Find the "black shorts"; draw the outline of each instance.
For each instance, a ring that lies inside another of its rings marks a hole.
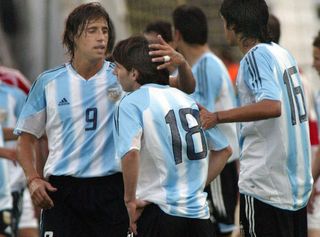
[[[41,217],[41,222],[40,226],[41,232],[41,237],[121,237],[126,237],[129,224],[127,211],[123,201],[124,195],[122,174],[118,173],[110,176],[91,178],[76,178],[68,176],[50,176],[49,182],[59,190],[49,194],[54,203],[54,207],[47,210],[43,210]]]
[[[10,210],[3,210],[1,211],[0,212],[0,234],[5,236],[8,237],[12,237],[13,235],[11,227],[12,221],[12,211]]]
[[[257,237],[307,237],[307,216],[306,207],[296,211],[290,211],[277,208],[262,202],[250,196],[240,194],[240,220],[241,236],[248,237],[254,236]]]
[[[238,185],[238,174],[236,160],[227,164],[219,175],[207,186],[205,190],[208,194],[207,200],[210,208],[211,219],[215,226],[216,224],[217,233],[220,235],[224,235],[231,234],[234,229],[236,229],[235,220],[235,211],[238,199],[239,192]]]
[[[13,202],[12,217],[12,223],[11,225],[14,236],[17,236],[18,231],[18,227],[22,213],[23,203],[23,197],[24,189],[23,189],[19,191],[15,191],[11,193]]]
[[[215,237],[213,227],[209,219],[195,219],[173,216],[167,214],[161,210],[156,204],[151,204],[146,207],[141,216],[138,220],[137,227],[138,237]]]

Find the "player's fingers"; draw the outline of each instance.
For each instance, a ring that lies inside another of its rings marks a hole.
[[[132,222],[130,224],[130,231],[134,233],[134,235],[135,235],[139,234],[137,232],[137,228],[136,223]]]
[[[57,191],[57,188],[53,187],[50,183],[46,182],[46,189],[51,192],[53,192]]]
[[[52,200],[49,196],[45,190],[41,190],[41,192],[39,193],[41,197],[41,206],[42,204],[43,208],[48,209],[52,208],[54,205],[53,201]]]
[[[157,36],[157,37],[162,45],[167,45],[168,46],[169,45],[163,38],[160,34],[158,35]]]
[[[162,64],[158,66],[157,67],[158,70],[161,70],[166,68],[172,64],[169,62]]]
[[[162,50],[158,49],[160,50],[149,51],[149,55],[154,57],[152,59],[152,62],[154,58],[162,58],[162,62],[164,58],[163,57],[163,56],[168,55],[172,54],[171,53],[171,52],[165,49],[160,49]],[[158,56],[160,57],[157,57]]]

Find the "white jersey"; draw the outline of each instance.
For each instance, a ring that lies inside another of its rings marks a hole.
[[[15,87],[7,85],[4,83],[0,82],[0,108],[3,112],[5,117],[2,123],[3,127],[14,128],[16,125],[18,117],[21,111],[26,99],[25,93],[21,90]],[[8,160],[8,164],[10,176],[10,183],[11,191],[21,191],[26,185],[25,177],[22,168],[17,164]],[[5,143],[5,147],[7,148],[16,149],[16,141],[9,141]]]
[[[282,209],[295,210],[302,208],[307,204],[312,185],[310,162],[311,158],[308,121],[304,100],[304,94],[297,65],[291,54],[276,44],[271,44],[259,44],[250,50],[241,61],[237,80],[237,84],[241,106],[259,102],[265,99],[281,101],[281,116],[277,118],[242,123],[240,143],[241,149],[239,187],[241,193],[252,196],[268,204]]]
[[[42,74],[35,82],[30,92],[26,103],[21,113],[16,129],[16,133],[25,132],[30,133],[39,138],[46,132],[48,138],[49,148],[49,155],[44,168],[44,173],[45,177],[52,175],[60,176],[87,177],[97,177],[109,175],[120,171],[120,166],[119,161],[115,160],[115,152],[112,131],[113,115],[116,103],[120,98],[122,94],[122,89],[113,73],[113,64],[105,62],[102,68],[98,73],[88,80],[81,77],[73,68],[70,63],[66,64]]]
[[[196,85],[195,92],[191,96],[199,103],[206,107],[210,112],[215,111],[226,110],[231,109],[236,107],[236,99],[234,89],[232,84],[227,70],[225,66],[221,60],[211,52],[207,52],[202,55],[192,67],[192,71],[196,81]],[[234,160],[239,158],[240,154],[239,147],[239,143],[237,130],[236,123],[225,123],[223,124],[218,124],[217,126],[224,134],[227,138],[233,151],[232,156],[228,160],[228,162],[234,161]]]
[[[0,211],[13,208],[12,207],[12,199],[11,192],[9,184],[9,175],[8,166],[8,161],[3,158],[0,157]],[[0,126],[0,147],[2,147],[4,146],[3,137],[3,133],[1,123]]]
[[[207,130],[208,143],[200,126],[199,111],[195,101],[186,94],[177,89],[155,84],[146,84],[139,89],[127,95],[120,103],[115,118],[114,134],[116,143],[117,157],[122,158],[132,149],[140,150],[140,163],[138,183],[136,193],[138,198],[154,203],[160,207],[166,214],[177,216],[205,219],[209,218],[209,210],[206,201],[206,194],[203,190],[206,182],[208,169],[208,156],[207,143],[210,150],[221,150],[228,146],[227,140],[217,128]]]

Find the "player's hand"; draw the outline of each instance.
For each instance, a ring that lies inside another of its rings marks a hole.
[[[197,104],[199,108],[200,112],[200,116],[201,124],[203,129],[209,129],[215,126],[218,122],[218,118],[216,113],[214,111],[213,113],[209,112],[206,108],[199,104]]]
[[[159,43],[153,43],[149,45],[150,50],[149,54],[153,57],[152,60],[154,62],[159,62],[159,63],[163,62],[163,64],[159,65],[158,68],[160,70],[165,68],[174,67],[174,68],[178,67],[183,64],[187,62],[186,61],[183,55],[179,53],[175,50],[167,43],[165,42],[161,36],[162,35],[158,35]],[[165,55],[167,59],[164,57]]]
[[[307,208],[308,213],[312,214],[314,210],[314,205],[315,199],[319,194],[320,196],[320,193],[314,186],[308,203]]]
[[[55,205],[54,204],[51,198],[49,197],[48,192],[53,192],[57,191],[57,189],[51,185],[51,184],[44,180],[39,178],[35,178],[37,179],[33,179],[28,185],[31,196],[32,199],[34,204],[39,207],[45,209],[49,209],[53,207]]]
[[[126,205],[129,217],[129,231],[133,232],[135,236],[136,234],[137,236],[137,222],[143,211],[145,207],[146,206],[151,203],[146,201],[138,199],[135,200],[130,202],[125,203],[127,204]]]

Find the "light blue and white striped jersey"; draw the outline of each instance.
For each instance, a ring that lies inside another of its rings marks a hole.
[[[9,182],[9,177],[8,166],[8,161],[3,158],[0,158],[0,211],[7,209],[11,209],[12,207],[12,199],[10,187]],[[1,123],[0,125],[0,147],[3,147],[4,145],[3,133]]]
[[[70,63],[68,63],[59,67],[41,74],[33,85],[19,119],[16,129],[16,133],[25,132],[30,133],[39,138],[46,132],[49,144],[49,155],[44,168],[45,177],[52,175],[60,176],[64,175],[76,177],[96,177],[110,175],[119,171],[120,167],[119,161],[115,160],[115,153],[113,136],[112,132],[113,124],[113,115],[116,103],[120,98],[122,94],[122,89],[116,78],[113,74],[114,65],[106,61],[102,68],[98,73],[88,80],[81,77],[73,68]]]
[[[211,130],[207,137],[200,126],[199,111],[195,101],[186,94],[175,88],[154,84],[147,84],[123,98],[115,115],[114,133],[117,153],[117,157],[122,158],[131,150],[135,149],[140,150],[140,159],[138,184],[136,193],[138,198],[157,204],[166,214],[177,216],[204,219],[209,218],[209,210],[206,201],[206,194],[203,190],[206,182],[208,169],[208,152],[207,147],[211,150],[221,150],[228,146],[227,140],[217,128]],[[209,139],[207,144],[205,136]]]
[[[0,82],[0,109],[4,111],[6,115],[5,119],[2,123],[3,127],[13,128],[16,126],[17,120],[25,102],[26,96],[24,92],[16,87],[10,86],[4,83]],[[10,186],[12,191],[21,191],[26,186],[25,177],[22,168],[18,165],[11,161],[8,161],[8,164],[10,176]],[[16,141],[8,141],[3,145],[7,148],[16,149]]]
[[[196,81],[196,85],[195,92],[191,96],[199,103],[207,108],[211,112],[215,111],[226,110],[230,109],[235,108],[237,104],[234,89],[230,77],[226,68],[222,61],[215,55],[211,52],[207,52],[202,55],[192,67],[192,71]],[[239,147],[239,141],[238,136],[237,127],[236,123],[226,123],[222,124],[218,124],[217,126],[224,134],[227,138],[233,151],[232,156],[228,160],[228,162],[234,161],[234,160],[239,158],[240,154]]]
[[[241,106],[259,102],[265,99],[281,101],[281,116],[277,118],[242,123],[240,143],[242,148],[240,166],[239,188],[241,193],[252,196],[266,203],[282,209],[295,210],[302,208],[306,205],[311,191],[312,183],[310,164],[311,157],[309,135],[308,120],[304,100],[304,94],[297,65],[290,53],[276,44],[259,44],[251,49],[241,61],[237,81]]]

